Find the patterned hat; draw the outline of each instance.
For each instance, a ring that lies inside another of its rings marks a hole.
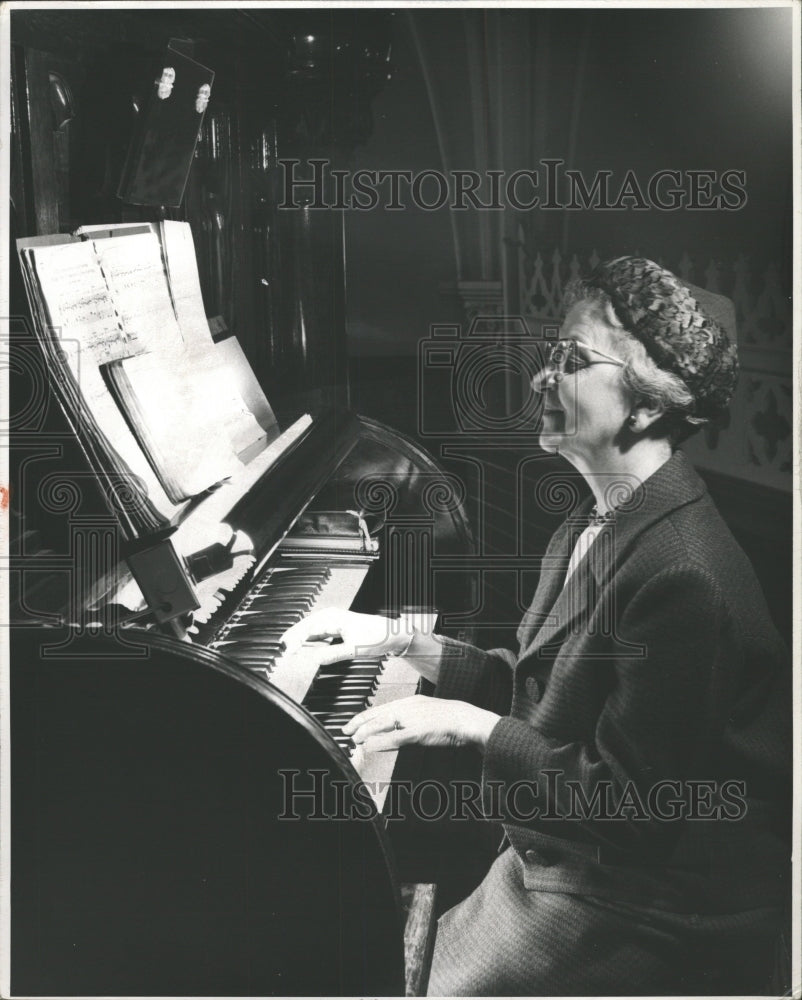
[[[694,416],[711,417],[726,407],[733,394],[738,374],[737,351],[721,325],[703,311],[686,285],[672,273],[648,259],[624,256],[599,264],[584,284],[603,290],[609,297],[618,318],[627,331],[637,338],[658,366],[677,375],[687,386],[695,400]]]

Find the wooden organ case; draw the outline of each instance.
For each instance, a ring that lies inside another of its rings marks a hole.
[[[15,254],[11,253],[11,497],[11,988],[17,995],[398,995],[405,991],[398,873],[385,822],[357,781],[362,776],[338,730],[367,700],[415,690],[384,663],[368,658],[347,672],[283,680],[277,635],[322,601],[374,612],[427,603],[454,613],[473,608],[470,579],[458,571],[431,582],[426,557],[470,553],[473,542],[458,490],[414,441],[348,411],[342,212],[310,210],[311,192],[298,193],[300,208],[284,212],[280,158],[325,158],[337,167],[370,132],[370,101],[388,76],[392,16],[386,12],[140,11],[12,11],[12,239],[71,233],[81,226],[185,220],[192,228],[206,312],[218,331],[234,331],[284,427],[306,410],[312,423],[259,474],[229,483],[225,522],[254,541],[248,570],[214,588],[217,566],[177,561],[173,568],[191,590],[204,580],[195,622],[163,601],[124,626],[129,611],[107,603],[120,574],[171,534],[148,537],[126,529],[48,386],[49,373],[35,339]],[[181,207],[130,205],[115,195],[129,141],[157,60],[170,39],[177,50],[215,70],[214,84]],[[361,560],[317,551],[295,561],[280,544],[301,514],[354,509],[375,515],[381,557]],[[320,795],[304,795],[318,780]]]

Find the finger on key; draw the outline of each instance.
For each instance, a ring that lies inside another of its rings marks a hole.
[[[315,641],[340,637],[342,630],[337,609],[326,609],[311,615],[289,628],[283,637],[288,649],[297,648],[306,641]]]
[[[343,733],[353,737],[355,743],[362,743],[368,738],[379,733],[391,731],[396,728],[396,720],[386,712],[377,711],[374,715],[365,718],[367,713],[361,713],[343,728]],[[361,716],[362,722],[357,721]]]
[[[381,712],[382,707],[370,707],[355,715],[343,730],[351,734],[360,726],[367,722]]]
[[[325,652],[318,660],[320,666],[325,666],[346,660],[354,659],[355,651],[354,646],[346,643],[336,643],[324,648]]]
[[[282,635],[282,639],[288,650],[293,650],[299,648],[308,638],[312,634],[321,633],[321,627],[316,615],[311,615],[290,626]]]

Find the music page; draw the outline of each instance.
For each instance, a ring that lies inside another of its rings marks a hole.
[[[201,348],[212,344],[212,339],[204,308],[193,239],[189,224],[168,220],[160,223],[162,245],[174,310],[185,345],[191,348]]]
[[[235,473],[241,466],[226,429],[231,419],[231,402],[212,371],[205,374],[194,358],[181,352],[171,355],[151,353],[107,365],[106,374],[121,407],[169,497],[176,503],[200,493]]]
[[[92,243],[78,242],[69,244],[36,247],[27,252],[33,260],[43,300],[46,304],[49,321],[57,339],[70,338],[80,343],[97,365],[140,353],[145,349],[136,327],[125,326],[110,295]]]
[[[92,245],[99,261],[124,330],[151,349],[168,350],[182,350],[183,340],[173,309],[162,262],[160,245],[155,233],[141,234],[93,241]]]

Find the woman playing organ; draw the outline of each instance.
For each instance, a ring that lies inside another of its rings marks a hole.
[[[483,756],[481,796],[486,815],[503,822],[505,846],[479,887],[439,921],[429,992],[433,995],[578,995],[760,992],[766,980],[788,890],[790,854],[785,828],[789,798],[790,704],[787,654],[771,620],[754,573],[678,444],[728,404],[737,378],[736,348],[676,276],[647,259],[622,257],[599,265],[590,277],[570,286],[561,334],[532,388],[543,397],[541,446],[564,456],[584,477],[593,495],[565,520],[549,544],[538,589],[518,631],[519,650],[485,650],[434,635],[399,634],[386,619],[335,611],[312,617],[286,634],[287,644],[339,636],[343,645],[327,647],[326,659],[346,657],[359,647],[406,657],[436,687],[434,697],[417,696],[362,711],[344,728],[358,746],[385,751],[409,744],[476,746]],[[512,790],[530,792],[529,812]]]

